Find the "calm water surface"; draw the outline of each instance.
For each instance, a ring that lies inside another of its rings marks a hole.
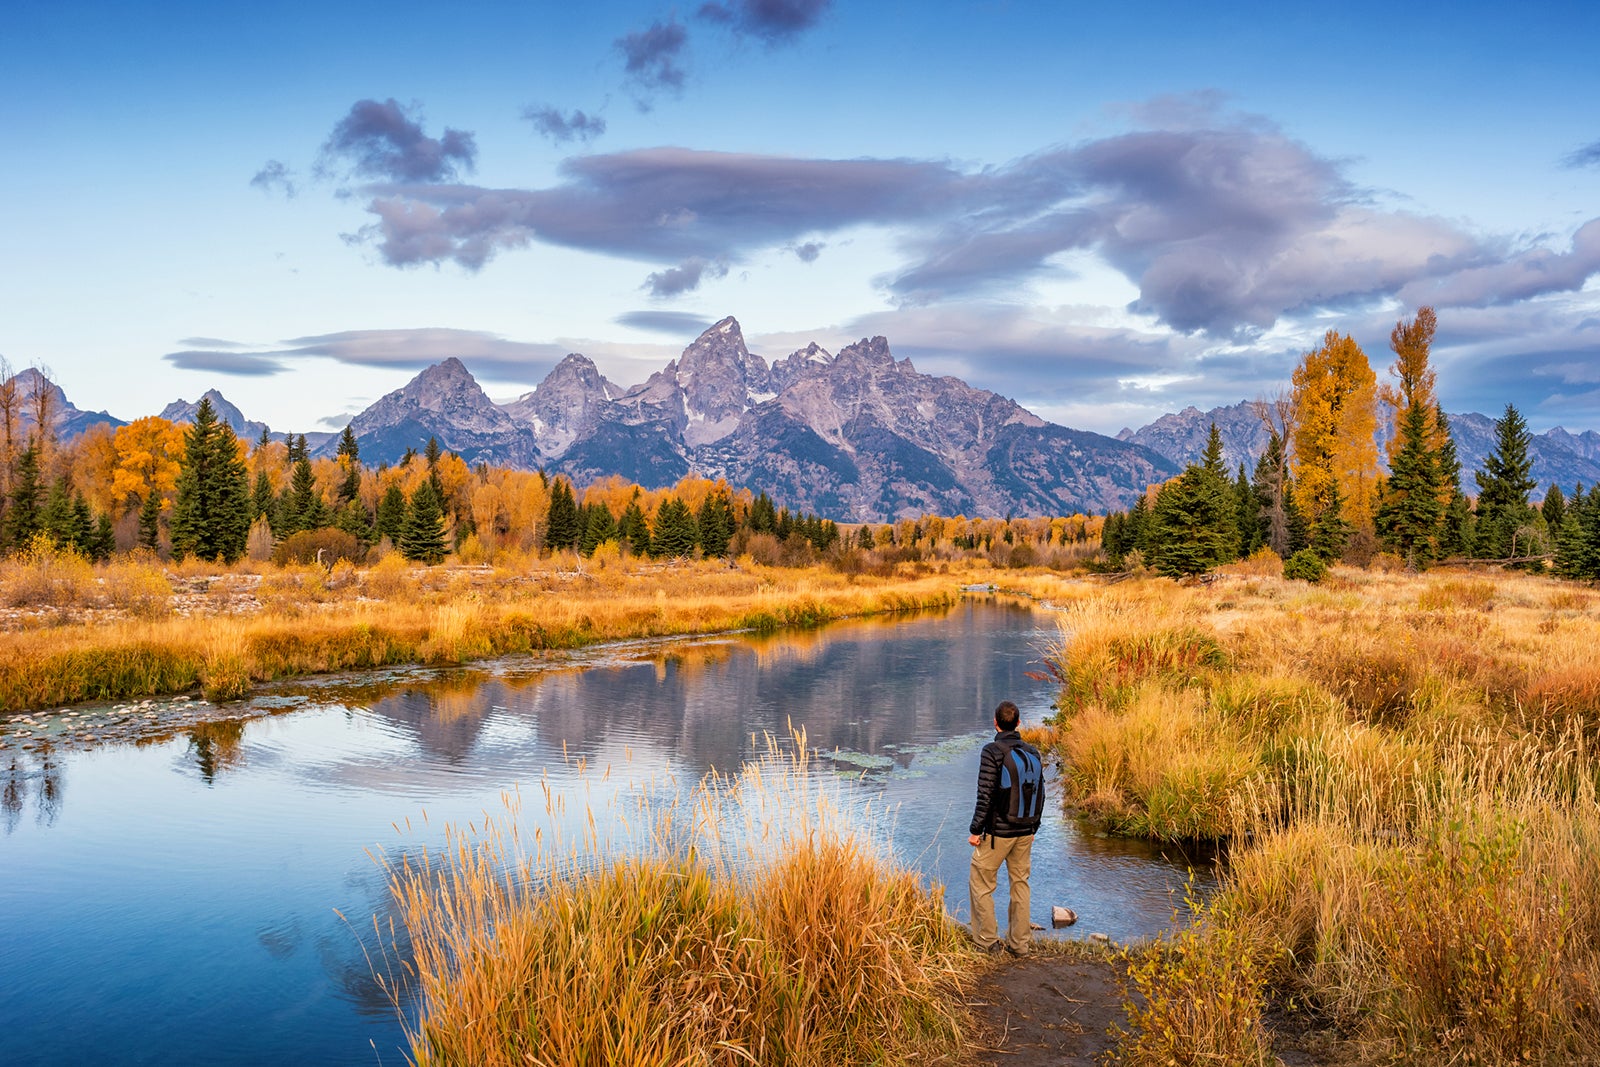
[[[696,780],[709,769],[734,769],[763,750],[762,735],[801,725],[848,797],[871,798],[900,857],[950,887],[946,906],[966,919],[967,832],[977,757],[994,704],[1012,698],[1032,723],[1049,713],[1054,688],[1026,677],[1056,633],[1053,616],[1006,604],[969,601],[949,612],[901,621],[841,624],[807,634],[614,647],[562,662],[504,661],[476,670],[405,672],[280,690],[240,709],[257,717],[200,726],[173,736],[42,756],[0,744],[4,791],[0,845],[0,1064],[77,1063],[402,1064],[404,1042],[396,1012],[374,981],[361,936],[387,905],[386,880],[372,853],[440,844],[446,821],[466,822],[500,809],[502,791],[575,788],[580,765],[623,781]],[[1140,845],[1096,837],[1051,808],[1034,853],[1033,917],[1047,922],[1051,903],[1070,904],[1082,917],[1063,937],[1101,931],[1121,940],[1167,926],[1189,870]]]

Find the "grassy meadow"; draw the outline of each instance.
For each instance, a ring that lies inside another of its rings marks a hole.
[[[1282,580],[1270,565],[1238,564],[1207,585],[1135,580],[1067,599],[1054,664],[1062,685],[1059,715],[1041,737],[1063,760],[1062,789],[1069,803],[1118,832],[1160,839],[1221,838],[1231,843],[1223,886],[1191,926],[1159,946],[1130,953],[1131,1011],[1120,1062],[1137,1065],[1274,1063],[1269,1013],[1321,1032],[1328,1063],[1573,1064],[1600,1058],[1600,766],[1600,594],[1543,577],[1483,572],[1384,573],[1339,569],[1320,587]]]
[[[950,564],[905,563],[854,574],[820,566],[793,568],[717,560],[663,564],[624,558],[612,551],[584,561],[570,554],[514,560],[498,566],[423,567],[391,555],[369,567],[243,563],[232,566],[128,560],[94,566],[72,553],[38,554],[0,561],[0,712],[67,704],[199,691],[211,701],[240,697],[257,683],[321,672],[414,663],[451,664],[508,654],[578,647],[604,641],[750,629],[761,631],[817,625],[838,618],[949,606],[965,581],[992,581],[995,573],[985,561]]]

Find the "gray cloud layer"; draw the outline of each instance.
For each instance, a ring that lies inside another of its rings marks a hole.
[[[680,91],[684,85],[685,72],[681,62],[688,39],[687,29],[680,23],[672,19],[665,22],[656,21],[646,28],[620,37],[613,44],[623,54],[625,75],[635,87],[647,91],[665,90]]]
[[[251,178],[250,185],[266,192],[279,191],[286,197],[292,199],[297,195],[297,187],[293,179],[293,172],[284,164],[277,160],[270,160]]]
[[[727,0],[727,2],[709,2],[702,4],[697,13],[701,18],[731,26],[738,33],[757,37],[772,45],[788,43],[817,24],[832,5],[832,0]]]
[[[621,325],[673,336],[697,336],[712,324],[713,320],[695,313],[660,310],[637,310],[617,316],[614,321]]]
[[[1590,166],[1600,166],[1600,140],[1575,150],[1563,159],[1563,165],[1568,168],[1580,168]]]
[[[456,180],[463,171],[471,171],[476,159],[476,146],[472,133],[447,127],[439,138],[428,137],[417,120],[393,98],[380,102],[371,99],[357,101],[337,124],[322,148],[322,169],[333,170],[341,163],[356,177],[393,182],[446,182]]]
[[[539,242],[655,262],[645,286],[659,298],[691,291],[715,264],[734,264],[759,251],[790,249],[804,261],[826,235],[859,225],[887,226],[897,234],[907,262],[881,282],[898,301],[911,306],[1004,292],[1052,272],[1064,254],[1089,253],[1111,265],[1140,289],[1132,307],[1181,332],[1226,337],[1267,328],[1286,315],[1360,307],[1382,299],[1471,305],[1501,303],[1579,288],[1600,269],[1600,224],[1581,228],[1567,253],[1482,237],[1442,219],[1378,206],[1343,176],[1340,166],[1257,119],[1188,128],[1141,130],[1044,150],[1003,165],[967,171],[945,161],[905,159],[814,159],[660,148],[568,159],[557,184],[541,189],[492,189],[455,184],[373,186],[368,209],[378,220],[362,232],[392,266],[453,261],[476,270],[498,252]]]
[[[579,109],[566,114],[551,105],[535,107],[531,106],[524,109],[522,117],[533,125],[537,132],[554,143],[587,142],[603,134],[607,127],[605,119],[597,114],[592,116]]]
[[[162,358],[181,368],[244,377],[275,375],[290,370],[289,361],[319,357],[355,366],[419,370],[452,356],[513,380],[537,380],[569,350],[556,344],[515,342],[481,331],[444,328],[358,330],[293,338],[276,347],[247,346],[224,340],[210,340],[207,349],[192,349],[165,354]]]

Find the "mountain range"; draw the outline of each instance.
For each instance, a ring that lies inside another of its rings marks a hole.
[[[618,387],[584,354],[567,354],[534,390],[504,404],[493,403],[459,358],[436,363],[350,420],[367,463],[392,463],[433,437],[469,462],[562,472],[581,484],[611,474],[651,487],[670,485],[691,472],[769,494],[789,507],[844,521],[880,521],[923,513],[1026,516],[1101,512],[1128,507],[1148,485],[1163,482],[1200,457],[1212,422],[1219,427],[1229,464],[1255,465],[1268,433],[1248,402],[1202,412],[1192,407],[1112,437],[1051,424],[1009,399],[951,377],[922,374],[906,359],[895,359],[885,337],[865,338],[833,354],[813,343],[771,363],[747,349],[739,323],[730,316],[711,326],[672,361],[637,386]],[[1600,433],[1573,434],[1558,428],[1533,438],[1534,476],[1543,484],[1600,483]],[[1494,446],[1493,418],[1469,413],[1450,416],[1464,470],[1473,471]],[[80,412],[52,382],[58,432],[70,438],[97,422],[124,425],[106,412]],[[267,432],[214,389],[205,394],[225,424],[250,441]],[[178,400],[160,413],[173,422],[191,422],[199,404]],[[307,434],[313,455],[333,455],[338,434]]]
[[[1168,414],[1136,430],[1124,429],[1116,436],[1119,440],[1143,445],[1180,465],[1198,461],[1203,453],[1212,423],[1216,424],[1224,446],[1224,455],[1231,471],[1242,461],[1250,471],[1268,443],[1269,432],[1249,401],[1202,412],[1192,406],[1174,414]],[[1600,433],[1589,429],[1577,435],[1558,427],[1530,437],[1531,477],[1537,482],[1536,499],[1548,485],[1558,485],[1566,491],[1579,484],[1588,488],[1600,483]],[[1470,495],[1477,493],[1472,473],[1482,469],[1485,459],[1495,448],[1495,418],[1471,412],[1447,414],[1462,469],[1462,488]],[[1380,462],[1386,437],[1380,428]]]

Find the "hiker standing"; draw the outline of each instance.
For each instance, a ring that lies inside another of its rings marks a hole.
[[[1044,793],[1042,760],[1037,750],[1023,740],[1018,732],[1020,712],[1012,701],[1002,701],[994,712],[995,739],[983,747],[980,757],[975,811],[969,829],[969,844],[975,847],[968,876],[972,935],[979,948],[987,952],[1000,952],[1002,945],[1016,956],[1027,955],[1031,938],[1029,881],[1033,840],[1039,826]],[[1004,943],[998,939],[993,896],[1001,863],[1007,866],[1009,885],[1008,929]]]

